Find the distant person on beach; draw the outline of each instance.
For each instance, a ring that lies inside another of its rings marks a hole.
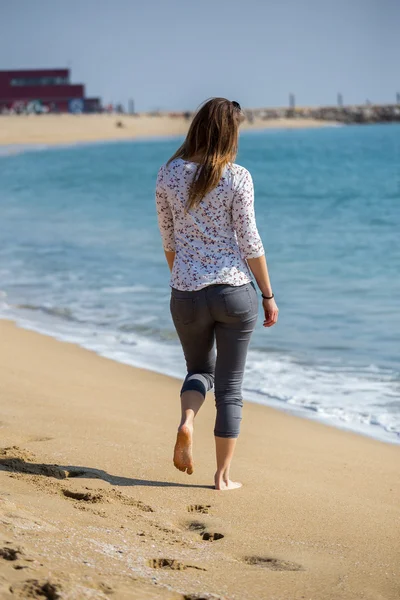
[[[262,242],[258,233],[255,219],[253,182],[250,173],[244,168],[234,163],[238,148],[239,125],[244,119],[240,104],[222,98],[215,98],[206,102],[195,115],[184,143],[159,171],[156,186],[156,202],[159,225],[166,257],[171,273],[171,315],[186,358],[187,372],[181,391],[181,417],[173,458],[175,468],[193,474],[192,444],[194,419],[204,401],[207,392],[214,387],[216,407],[215,437],[217,470],[214,477],[216,490],[232,490],[243,485],[230,479],[230,467],[240,427],[242,408],[242,383],[248,347],[258,314],[258,298],[251,271],[261,292],[265,318],[263,327],[271,327],[277,322],[278,312],[271,286]]]

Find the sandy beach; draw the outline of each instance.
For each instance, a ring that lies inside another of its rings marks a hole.
[[[19,144],[40,144],[53,145],[106,140],[123,140],[147,137],[184,135],[187,131],[189,122],[181,117],[137,115],[137,116],[108,114],[92,115],[48,114],[50,115],[24,115],[0,116],[0,145]],[[297,118],[299,119],[275,119],[271,120],[255,119],[253,123],[245,122],[242,126],[243,130],[252,129],[257,130],[273,128],[306,128],[321,127],[331,124],[326,122],[313,119]],[[116,127],[117,122],[121,122],[122,127]]]
[[[108,599],[173,599],[285,600],[398,599],[400,594],[399,483],[400,448],[250,403],[245,404],[243,424],[232,475],[245,486],[233,492],[217,492],[211,488],[214,467],[213,430],[214,408],[211,394],[197,419],[195,435],[195,473],[189,477],[172,468],[172,451],[179,412],[179,381],[107,360],[76,346],[18,328],[12,323],[0,320],[0,432],[0,597],[5,600],[17,598]]]

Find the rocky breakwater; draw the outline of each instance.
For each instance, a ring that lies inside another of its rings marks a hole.
[[[267,120],[271,119],[288,118],[303,118],[315,119],[325,121],[334,121],[346,124],[364,124],[373,123],[400,122],[400,105],[368,105],[331,106],[323,107],[301,107],[291,108],[261,109],[250,111],[246,111],[247,117],[251,122],[255,117]]]

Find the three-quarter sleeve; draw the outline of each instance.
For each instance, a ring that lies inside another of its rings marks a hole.
[[[232,205],[232,217],[234,228],[236,232],[238,243],[242,256],[246,259],[259,257],[264,254],[263,244],[257,229],[254,207],[254,188],[252,178],[250,174],[247,170],[243,169],[243,174],[235,187]]]
[[[163,247],[165,251],[175,251],[175,243],[174,230],[173,215],[168,200],[163,180],[163,167],[161,167],[158,173],[156,185],[156,194],[155,192],[158,224],[162,239]]]

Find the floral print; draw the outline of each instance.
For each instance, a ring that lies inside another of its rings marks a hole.
[[[171,279],[171,286],[182,291],[195,291],[212,284],[228,284],[237,287],[251,281],[251,276],[246,259],[258,257],[264,254],[264,248],[257,230],[254,209],[254,190],[251,175],[246,169],[236,164],[226,166],[218,186],[206,195],[198,207],[185,212],[189,187],[198,165],[179,158],[160,168],[156,186],[156,205],[159,224],[164,250],[176,252]]]

